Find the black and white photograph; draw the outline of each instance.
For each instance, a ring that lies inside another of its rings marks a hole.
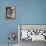
[[[18,26],[18,37],[20,45],[21,46],[31,46],[33,43],[33,46],[34,46],[34,42],[37,46],[38,42],[40,46],[40,42],[41,44],[45,42],[46,42],[46,25],[37,25],[25,24],[21,24],[19,25]]]
[[[9,19],[16,19],[16,7],[14,6],[12,7],[6,7],[6,18]]]

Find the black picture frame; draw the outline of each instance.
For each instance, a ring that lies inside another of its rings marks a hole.
[[[6,19],[16,19],[16,6],[12,6],[10,7],[6,7]]]

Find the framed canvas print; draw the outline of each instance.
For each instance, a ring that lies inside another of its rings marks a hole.
[[[37,24],[39,25],[35,24],[36,25],[30,24],[21,24],[19,25],[18,26],[18,33],[19,43],[21,40],[25,40],[28,41],[26,40],[37,41],[46,41],[46,25],[41,25]]]
[[[6,7],[6,19],[16,19],[16,6],[11,6],[13,7]]]
[[[19,42],[19,46],[30,46],[33,45],[34,43],[39,43],[40,46],[40,43],[43,43],[44,42],[46,43],[46,25],[45,24],[20,24],[18,25],[18,42]],[[39,42],[41,42],[39,43]],[[33,44],[32,44],[33,43]],[[42,45],[42,44],[41,45]]]

